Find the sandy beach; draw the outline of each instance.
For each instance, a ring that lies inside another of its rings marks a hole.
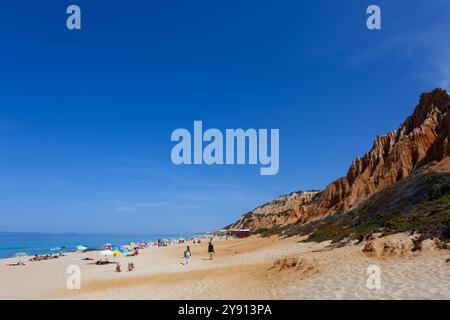
[[[99,258],[98,252],[82,253],[71,253],[58,259],[36,262],[23,258],[27,266],[15,267],[6,265],[18,259],[4,259],[0,261],[0,299],[450,299],[450,263],[446,262],[450,255],[449,250],[435,250],[414,253],[406,257],[380,258],[368,256],[362,252],[364,244],[354,245],[331,249],[328,242],[318,243],[301,243],[298,238],[260,237],[251,237],[246,239],[220,240],[214,241],[217,255],[211,262],[206,251],[206,243],[191,245],[192,257],[190,265],[183,265],[182,255],[185,245],[181,244],[169,247],[153,247],[142,250],[140,255],[132,258],[121,256],[110,260],[120,262],[124,268],[131,259],[137,268],[132,272],[114,273],[114,265],[93,265],[80,259],[87,257]],[[81,290],[67,290],[67,268],[71,264],[81,268]],[[381,271],[381,290],[371,290],[367,288],[367,268],[371,265],[378,265]]]

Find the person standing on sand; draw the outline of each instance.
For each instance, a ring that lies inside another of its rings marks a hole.
[[[208,245],[208,251],[210,258],[210,260],[213,260],[214,252],[215,254],[214,247],[211,241],[210,241]]]
[[[189,261],[191,257],[191,253],[190,248],[188,245],[187,248],[184,252],[185,265],[188,265]]]

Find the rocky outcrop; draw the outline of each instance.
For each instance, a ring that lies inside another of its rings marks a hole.
[[[272,266],[268,268],[269,275],[275,275],[287,271],[291,271],[296,273],[296,278],[299,279],[309,278],[311,276],[320,272],[320,268],[318,260],[314,258],[285,257],[285,258],[278,259],[274,262]]]
[[[414,241],[418,236],[418,235],[407,236],[403,234],[399,234],[391,236],[385,237],[380,237],[368,240],[365,245],[362,251],[366,256],[368,256],[380,258],[398,256],[407,256],[411,254],[415,248]]]
[[[318,191],[298,191],[290,194],[281,196],[271,202],[258,207],[242,216],[240,220],[226,228],[249,228],[253,230],[260,228],[272,228],[279,225],[284,225],[295,222],[296,218],[292,218],[292,213],[295,211],[304,211],[308,205],[310,205],[315,196],[320,192]]]
[[[438,162],[445,162],[450,155],[450,113],[448,112],[450,104],[450,95],[444,89],[436,89],[431,92],[422,94],[419,103],[411,116],[406,119],[398,129],[387,134],[377,137],[370,151],[353,161],[345,177],[339,179],[330,184],[325,190],[306,201],[300,198],[278,204],[277,199],[267,209],[256,210],[243,216],[234,226],[239,227],[263,227],[272,228],[307,222],[319,219],[338,212],[345,212],[351,209],[366,199],[372,194],[392,185],[406,177],[419,168]],[[445,165],[444,170],[449,168]]]
[[[423,240],[421,235],[417,234],[413,234],[409,235],[405,234],[397,234],[384,237],[373,237],[366,242],[362,250],[365,256],[381,258],[396,257],[401,257],[410,255],[415,252],[419,253],[422,252],[430,252],[439,249],[448,249],[446,244],[439,240],[430,238]]]

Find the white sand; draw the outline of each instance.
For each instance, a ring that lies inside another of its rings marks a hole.
[[[247,239],[215,241],[216,258],[209,262],[205,243],[190,246],[193,253],[190,265],[184,266],[181,258],[185,245],[141,250],[141,256],[129,258],[122,256],[116,258],[125,270],[127,262],[132,260],[137,268],[132,272],[114,273],[114,265],[96,266],[79,259],[88,256],[98,259],[98,253],[72,254],[54,260],[31,262],[23,259],[27,266],[19,267],[5,266],[18,259],[0,259],[0,299],[214,299],[450,299],[450,263],[445,262],[450,256],[449,250],[437,250],[426,253],[416,253],[408,257],[383,259],[369,258],[362,253],[362,245],[344,247],[331,250],[327,249],[328,243],[299,243],[297,238],[280,239],[275,237],[269,238],[252,237]],[[66,285],[67,275],[66,270],[69,265],[77,265],[81,267],[82,281],[81,290],[67,290]],[[366,267],[377,264],[382,270],[380,290],[369,290],[366,285]],[[303,262],[294,268],[271,268],[276,260],[288,257]]]

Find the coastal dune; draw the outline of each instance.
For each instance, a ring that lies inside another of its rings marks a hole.
[[[363,252],[366,243],[348,245],[343,247],[330,246],[330,242],[314,243],[303,243],[299,237],[281,238],[277,236],[267,237],[254,236],[246,239],[215,240],[216,257],[211,262],[206,251],[207,244],[184,244],[161,248],[153,247],[142,250],[138,257],[119,256],[110,260],[120,262],[124,270],[128,261],[133,261],[137,269],[131,272],[114,273],[114,265],[94,265],[80,259],[88,257],[99,259],[98,252],[68,254],[58,259],[36,262],[23,260],[27,266],[11,267],[6,264],[16,262],[16,259],[3,259],[0,264],[0,299],[7,299],[286,299],[450,299],[450,254],[448,250],[429,250],[425,252],[414,252],[406,256],[377,257]],[[69,290],[66,286],[68,275],[66,271],[69,265],[78,265],[81,270],[81,290]],[[377,265],[381,271],[381,290],[372,290],[367,287],[367,267]],[[188,265],[183,265],[182,255],[185,245],[190,245],[193,257]],[[405,238],[404,233],[396,236]]]

